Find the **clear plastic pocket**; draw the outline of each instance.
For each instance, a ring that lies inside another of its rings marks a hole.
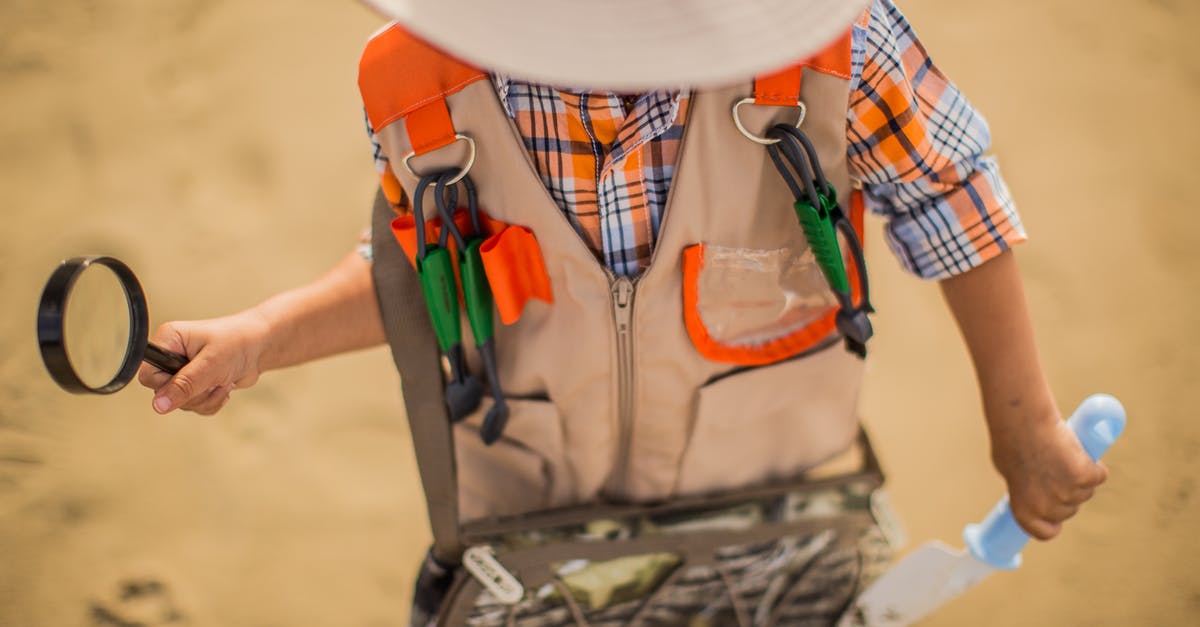
[[[828,288],[814,255],[808,247],[799,252],[794,249],[757,250],[708,245],[704,247],[703,267],[698,276],[697,313],[712,339],[722,344],[737,346],[754,346],[764,344],[802,329],[820,318],[836,305],[836,301]]]
[[[712,360],[743,365],[760,365],[781,360],[811,348],[835,330],[836,301],[811,250],[804,246],[765,250],[698,244],[683,250],[685,320],[690,337],[700,353]]]

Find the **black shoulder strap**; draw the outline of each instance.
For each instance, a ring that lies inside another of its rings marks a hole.
[[[373,279],[387,339],[400,377],[413,442],[426,500],[434,541],[434,555],[442,564],[458,564],[463,549],[458,520],[457,483],[451,425],[444,401],[444,387],[435,335],[423,299],[417,276],[392,234],[390,224],[395,215],[381,190],[375,196],[372,221]]]

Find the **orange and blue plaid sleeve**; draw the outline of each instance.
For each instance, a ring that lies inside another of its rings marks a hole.
[[[990,148],[990,133],[987,123],[954,84],[937,69],[900,11],[889,0],[878,0],[870,10],[869,22],[855,28],[852,50],[856,83],[852,85],[848,120],[849,158],[852,174],[862,183],[869,208],[887,218],[886,235],[891,248],[906,269],[923,278],[938,279],[965,272],[1027,238],[1009,192],[994,160],[984,154]]]

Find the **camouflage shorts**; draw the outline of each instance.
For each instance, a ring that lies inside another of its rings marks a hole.
[[[486,547],[505,566],[523,551],[574,541],[575,546],[614,547],[615,557],[560,559],[512,571],[525,587],[519,601],[504,604],[483,585],[470,586],[471,576],[459,572],[446,600],[458,607],[457,612],[440,612],[443,621],[475,627],[597,625],[767,626],[772,625],[833,626],[861,588],[884,570],[899,534],[882,493],[866,483],[852,483],[837,487],[786,494],[713,511],[627,520],[600,519],[571,528],[509,534],[495,539]],[[633,540],[666,540],[707,534],[735,538],[752,530],[790,529],[782,534],[714,547],[699,561],[693,551],[622,552],[618,547]],[[419,586],[411,624],[424,627],[437,624],[438,608],[428,601],[434,596]],[[450,585],[449,571],[435,577],[436,564],[428,561],[421,578]],[[864,524],[842,524],[851,519]]]

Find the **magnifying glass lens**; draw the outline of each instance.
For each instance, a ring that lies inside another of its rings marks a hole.
[[[134,378],[143,359],[168,374],[175,374],[188,363],[188,358],[148,342],[148,316],[144,292],[132,270],[118,259],[105,256],[74,257],[63,261],[48,279],[38,307],[37,332],[41,356],[49,374],[63,389],[75,393],[111,394],[121,389]]]
[[[99,388],[116,378],[125,363],[131,335],[130,307],[125,290],[116,274],[108,266],[93,264],[83,269],[78,276],[67,298],[63,315],[64,345],[71,365],[80,380],[88,387]]]

